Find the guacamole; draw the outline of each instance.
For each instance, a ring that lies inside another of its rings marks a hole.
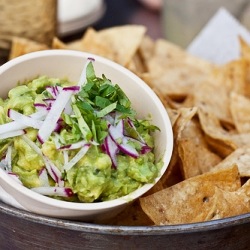
[[[161,163],[156,163],[153,151],[154,143],[151,133],[158,128],[146,120],[136,119],[136,113],[131,107],[130,101],[118,85],[113,83],[103,75],[102,77],[96,77],[92,61],[86,66],[86,78],[83,83],[75,84],[66,79],[59,79],[42,76],[19,84],[8,92],[8,98],[0,101],[0,154],[1,158],[0,167],[15,176],[20,183],[38,193],[62,200],[80,202],[94,202],[110,200],[126,195],[137,189],[146,183],[152,183],[158,175]]]

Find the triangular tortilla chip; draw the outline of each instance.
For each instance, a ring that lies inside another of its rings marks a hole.
[[[230,96],[230,108],[234,122],[235,126],[237,129],[239,133],[250,133],[250,99],[242,95],[237,94],[234,92],[232,92]]]
[[[161,225],[189,223],[203,221],[211,219],[211,209],[213,210],[218,200],[216,197],[216,189],[219,188],[223,190],[232,192],[238,190],[240,187],[240,180],[238,170],[236,164],[230,168],[211,172],[188,179],[168,188],[145,197],[140,198],[140,203],[143,210],[156,225]]]
[[[132,59],[138,49],[145,34],[146,30],[145,26],[137,25],[126,25],[122,26],[118,26],[101,30],[97,32],[90,28],[83,37],[82,42],[84,50],[101,55],[105,56],[111,59],[124,66],[127,66]]]
[[[250,147],[244,147],[242,148],[238,148],[227,157],[215,166],[215,169],[218,169],[230,167],[233,164],[237,164],[240,174],[241,177],[250,177]]]
[[[32,52],[49,49],[49,47],[45,44],[40,43],[29,39],[17,37],[13,37],[12,44],[10,52],[9,59],[12,59],[19,56]]]
[[[210,150],[206,141],[199,125],[197,121],[191,120],[182,132],[180,141],[178,139],[178,150],[180,159],[182,163],[181,167],[184,179],[185,179],[211,171],[214,167],[216,165],[221,161],[221,157],[214,153]]]

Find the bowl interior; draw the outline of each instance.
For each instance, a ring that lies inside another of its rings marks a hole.
[[[165,172],[171,157],[173,145],[173,139],[171,123],[164,107],[158,98],[154,93],[142,80],[126,69],[115,63],[101,57],[82,52],[62,50],[50,50],[31,53],[20,57],[13,60],[0,67],[0,82],[1,86],[0,97],[5,98],[9,90],[19,82],[31,79],[40,75],[46,75],[52,77],[63,78],[67,78],[72,81],[77,82],[88,57],[95,57],[94,67],[97,77],[103,74],[113,82],[119,85],[131,100],[132,104],[138,115],[138,118],[144,118],[150,116],[152,119],[152,123],[159,127],[161,131],[154,134],[156,144],[155,153],[157,159],[162,159],[164,163],[161,173]],[[82,210],[86,204],[66,202],[60,201],[40,195],[35,194],[33,191],[21,188],[6,176],[4,177],[0,175],[0,185],[28,210],[40,213],[47,215],[51,215],[51,211],[56,207],[61,209],[78,210],[81,215]],[[120,198],[113,201],[98,203],[94,205],[89,204],[88,210],[108,209],[110,207],[120,206],[132,199],[136,198],[150,189],[153,184],[147,184],[126,197]],[[70,217],[71,210],[66,217]],[[57,214],[53,213],[53,216],[58,215],[59,211]],[[66,211],[62,211],[62,214]]]

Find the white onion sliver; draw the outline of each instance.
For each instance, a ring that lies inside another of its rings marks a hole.
[[[86,154],[90,146],[90,144],[87,144],[83,146],[79,151],[68,163],[64,165],[64,170],[67,171],[71,169],[82,157]]]
[[[59,118],[60,118],[61,114],[69,100],[74,90],[64,90],[66,91],[61,91],[51,108],[42,125],[38,132],[38,138],[41,143],[45,142],[49,137],[53,131]]]
[[[0,134],[0,139],[5,139],[14,137],[22,135],[26,134],[24,133],[26,132],[22,129],[18,130],[16,130],[4,133],[5,134]]]

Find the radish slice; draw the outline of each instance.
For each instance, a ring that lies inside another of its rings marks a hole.
[[[12,146],[8,146],[8,147],[5,159],[7,167],[7,168],[10,172],[12,169],[11,159],[12,151]]]
[[[37,188],[32,188],[30,189],[40,194],[48,196],[54,196],[54,195],[62,197],[69,197],[73,196],[74,193],[73,193],[72,189],[63,187],[35,187]]]
[[[49,180],[48,175],[46,169],[47,168],[42,168],[39,172],[39,179],[41,183],[41,186],[46,187],[50,186],[49,184]]]
[[[25,135],[23,135],[22,138],[38,155],[42,157],[43,157],[42,151],[41,150],[36,144],[36,143],[31,140]]]
[[[14,131],[18,130],[22,130],[28,127],[28,126],[20,122],[21,121],[19,118],[18,120],[7,123],[0,125],[0,135],[3,134]],[[43,119],[46,115],[49,112],[45,110],[43,111],[41,110],[29,116],[29,118],[36,119]]]
[[[22,135],[26,134],[24,133],[26,132],[22,129],[20,130],[16,130],[8,132],[4,134],[0,134],[0,139],[5,139],[14,137]]]
[[[48,92],[52,97],[52,98],[56,98],[59,94],[62,88],[59,86],[47,86],[46,89]]]
[[[80,78],[78,82],[78,86],[81,86],[85,84],[86,82],[86,70],[89,63],[89,62],[93,62],[96,60],[93,58],[89,58],[91,57],[87,58],[87,61],[81,73],[81,74]]]
[[[45,164],[47,170],[52,179],[57,183],[58,183],[59,186],[63,186],[64,185],[64,181],[62,179],[62,175],[59,169],[45,156],[43,154],[40,148],[31,140],[26,136],[22,136],[22,137],[27,144],[39,155],[42,157]]]
[[[44,143],[49,137],[53,131],[56,126],[56,124],[61,115],[61,114],[72,95],[72,94],[77,91],[75,89],[63,88],[63,89],[58,96],[51,108],[47,116],[46,117],[44,122],[38,132],[38,140],[42,143]]]
[[[37,129],[38,129],[42,126],[43,122],[43,121],[38,120],[28,116],[22,114],[12,109],[9,109],[8,111],[8,115],[12,120],[17,121],[22,124],[26,126],[27,127],[31,127]]]
[[[69,162],[69,158],[68,151],[63,151],[64,165],[65,165]]]
[[[61,171],[45,156],[43,156],[43,157],[45,164],[47,170],[52,179],[57,183],[59,187],[63,187],[64,185],[64,180],[63,182]]]
[[[87,144],[89,145],[90,144],[86,142],[88,141],[83,140],[72,144],[66,145],[60,147],[59,150],[68,150],[77,149],[81,148]]]
[[[81,158],[85,155],[90,147],[90,144],[85,144],[79,151],[69,162],[64,165],[64,170],[67,171],[71,169]]]

